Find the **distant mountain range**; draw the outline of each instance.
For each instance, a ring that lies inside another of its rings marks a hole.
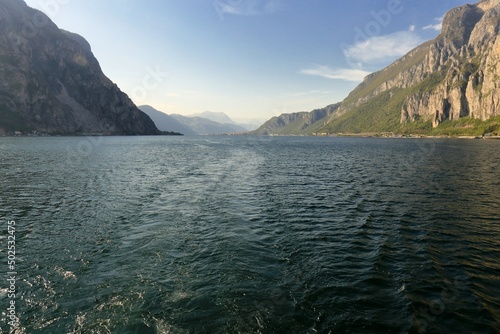
[[[232,119],[223,112],[218,112],[204,111],[206,112],[196,114],[186,115],[192,117],[200,117],[208,119],[218,123],[225,124],[230,124],[237,125],[244,128],[248,131],[254,130],[260,127],[266,120],[264,119],[258,119],[240,118]]]
[[[340,103],[310,112],[281,115],[270,120],[253,133],[258,134],[310,134],[369,133],[386,132],[437,135],[481,135],[500,132],[500,38],[498,34],[500,30],[500,0],[484,0],[472,5],[465,5],[451,10],[444,17],[442,31],[437,38],[419,46],[381,71],[371,74]]]
[[[417,47],[381,71],[371,74],[340,103],[311,111],[286,114],[273,118],[251,133],[269,135],[303,134],[308,135],[348,134],[392,132],[402,134],[448,135],[476,135],[500,134],[500,0],[483,0],[475,4],[458,7],[449,11],[444,18],[441,33],[436,38]],[[148,106],[136,107],[129,97],[104,75],[86,40],[81,36],[60,29],[44,14],[27,6],[23,0],[0,0],[0,134],[31,133],[58,135],[104,134],[111,135],[148,135],[171,131],[191,135],[242,133],[253,128],[234,121],[223,113],[209,112],[188,116],[168,115]],[[36,26],[36,31],[26,32],[27,23]]]
[[[238,124],[232,120],[224,113],[208,112],[186,116],[175,114],[169,115],[147,105],[138,107],[144,112],[149,115],[159,129],[163,131],[172,131],[179,132],[186,135],[199,135],[222,134],[242,133],[248,131],[248,129]]]
[[[162,131],[172,131],[181,133],[185,135],[197,135],[198,133],[193,130],[190,126],[186,125],[179,121],[175,118],[155,109],[148,105],[139,106],[139,109],[149,116],[153,121],[158,128]]]
[[[81,36],[60,29],[44,14],[27,6],[23,0],[0,0],[0,134],[24,133],[55,134],[69,135],[80,134],[118,134],[143,135],[160,134],[153,121],[135,106],[133,102],[112,82],[103,73],[98,62],[92,53],[89,43]],[[26,27],[36,27],[34,30]]]
[[[195,114],[187,115],[189,117],[199,117],[203,118],[222,124],[229,124],[238,125],[237,123],[232,120],[229,116],[222,112],[216,112],[206,111],[204,112]]]

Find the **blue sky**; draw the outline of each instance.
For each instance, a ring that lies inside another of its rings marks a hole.
[[[61,28],[80,34],[88,40],[105,74],[139,105],[148,104],[167,113],[191,114],[206,111],[224,112],[234,118],[253,118],[266,119],[284,112],[307,111],[343,100],[366,74],[381,69],[419,44],[437,36],[443,15],[450,9],[470,2],[461,0],[184,0],[26,0],[27,4],[43,11]]]

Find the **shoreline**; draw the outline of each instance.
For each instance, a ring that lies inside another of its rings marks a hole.
[[[352,137],[375,138],[396,138],[427,139],[472,139],[476,140],[483,139],[500,139],[500,136],[496,135],[469,135],[471,136],[463,135],[454,136],[452,135],[436,135],[414,134],[400,134],[389,132],[366,132],[362,133],[345,133],[329,134],[323,133],[319,134],[317,133],[313,133],[312,136],[337,137]]]
[[[262,135],[273,137],[273,136],[282,137],[290,136],[291,137],[348,137],[371,138],[376,138],[399,139],[456,139],[479,140],[500,140],[500,136],[493,135],[489,136],[481,135],[483,136],[462,136],[440,135],[433,135],[411,134],[399,134],[377,133],[348,133],[326,134],[322,133],[322,134],[299,135],[289,134],[276,134]]]
[[[323,133],[319,134],[315,133],[311,134],[277,134],[259,135],[248,133],[228,133],[226,134],[221,134],[199,135],[198,136],[252,136],[259,137],[342,137],[375,138],[398,139],[455,139],[478,140],[500,140],[500,135],[469,136],[432,135],[412,134],[373,133],[345,133],[329,134]],[[186,135],[176,133],[168,134],[158,134],[154,135],[148,134],[140,135],[142,134],[104,134],[90,133],[88,134],[18,134],[14,135],[8,134],[0,135],[0,138],[15,138],[38,137],[127,137],[150,136],[163,136],[167,137],[176,136],[184,136]]]

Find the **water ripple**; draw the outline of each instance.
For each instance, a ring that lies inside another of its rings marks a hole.
[[[0,215],[17,221],[19,312],[23,331],[42,333],[287,333],[381,333],[500,332],[500,275],[498,169],[498,143],[491,141],[392,140],[348,138],[311,138],[195,137],[191,138],[113,137],[93,141],[83,138],[2,138]],[[67,157],[68,152],[76,151],[83,139],[93,143],[92,150]],[[1,249],[5,249],[7,233],[0,233]]]

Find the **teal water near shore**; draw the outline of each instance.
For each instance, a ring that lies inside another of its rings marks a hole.
[[[285,137],[220,137],[146,137],[0,138],[0,220],[0,270],[7,276],[7,220],[16,220],[16,312],[20,319],[19,333],[465,333],[500,333],[500,142],[467,140]],[[8,285],[0,284],[0,327],[7,333]]]

